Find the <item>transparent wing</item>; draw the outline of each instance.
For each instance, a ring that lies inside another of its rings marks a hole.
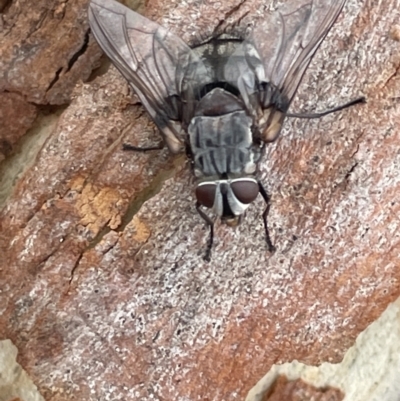
[[[346,0],[297,0],[285,4],[283,9],[273,14],[271,19],[262,24],[257,25],[252,34],[251,41],[256,45],[265,69],[265,77],[291,102],[303,76],[312,58],[342,10]]]
[[[258,115],[259,128],[262,133],[262,139],[267,142],[275,140],[279,133],[286,113],[291,103],[305,72],[315,53],[334,23],[347,0],[293,0],[288,2],[280,9],[261,21],[256,21],[255,27],[249,37],[243,43],[241,51],[244,55],[250,73],[243,72],[239,80],[238,85],[240,91],[251,112]],[[258,90],[258,95],[256,96],[254,89]]]
[[[183,108],[186,115],[191,114],[195,104],[181,101],[181,92],[185,89],[187,93],[194,92],[193,88],[206,72],[201,62],[188,46],[179,38],[169,32],[164,28],[113,0],[91,0],[89,7],[89,22],[93,33],[100,46],[133,88],[148,112],[160,130],[168,147],[175,153],[180,151],[185,140],[185,134],[181,123]]]

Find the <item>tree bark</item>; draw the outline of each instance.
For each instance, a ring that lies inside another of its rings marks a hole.
[[[308,70],[290,111],[297,112],[324,110],[365,94],[368,103],[316,120],[287,119],[279,140],[267,146],[261,167],[261,178],[272,198],[269,219],[270,232],[277,250],[272,256],[266,248],[262,218],[264,204],[260,198],[249,209],[242,224],[235,229],[217,223],[211,263],[202,261],[209,232],[196,212],[192,174],[184,156],[172,157],[167,150],[139,153],[122,151],[122,142],[145,146],[161,142],[155,126],[113,66],[106,72],[91,72],[99,66],[101,53],[88,29],[86,0],[18,2],[7,5],[3,15],[0,56],[0,96],[15,102],[1,102],[0,115],[7,130],[0,130],[2,161],[0,168],[1,213],[0,218],[0,339],[11,339],[19,350],[19,361],[47,401],[108,399],[143,400],[241,400],[272,365],[297,360],[311,365],[340,361],[355,339],[399,294],[399,203],[400,43],[393,32],[399,20],[400,1],[372,2],[349,0]],[[243,26],[271,3],[256,0],[190,3],[149,1],[143,12],[192,44],[236,23]]]

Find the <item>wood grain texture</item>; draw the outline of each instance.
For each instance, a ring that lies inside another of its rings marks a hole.
[[[215,247],[211,264],[202,260],[208,232],[194,209],[193,180],[184,159],[169,156],[167,151],[143,154],[122,152],[122,142],[145,145],[160,139],[142,108],[129,93],[126,84],[113,68],[89,83],[74,85],[71,101],[32,165],[20,176],[0,215],[0,338],[10,338],[19,349],[19,363],[28,372],[46,400],[96,400],[107,399],[160,400],[241,400],[273,364],[297,360],[306,363],[339,362],[358,334],[399,295],[399,204],[400,82],[400,44],[390,32],[399,20],[400,1],[350,1],[315,57],[298,92],[292,111],[308,111],[336,106],[364,93],[369,103],[319,120],[288,120],[278,141],[267,147],[262,166],[262,180],[273,197],[269,223],[277,251],[272,257],[266,250],[261,215],[264,207],[261,198],[249,210],[243,223],[235,229],[217,223]],[[269,9],[270,2],[158,2],[154,0],[149,2],[144,14],[165,25],[192,43],[237,21],[241,26]],[[28,98],[45,99],[41,88],[34,89],[34,74],[14,89]],[[54,73],[59,67],[49,58],[47,68]],[[85,7],[80,5],[79,16],[84,21]],[[60,93],[52,99],[64,99]]]

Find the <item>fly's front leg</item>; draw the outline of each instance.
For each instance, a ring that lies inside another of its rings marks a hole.
[[[275,252],[276,248],[272,243],[269,233],[268,225],[267,221],[268,215],[270,208],[270,197],[267,193],[263,186],[260,182],[258,182],[260,194],[261,194],[266,204],[266,208],[264,212],[263,213],[263,218],[265,230],[266,240],[267,245],[268,249],[271,253]]]
[[[149,147],[138,147],[125,143],[123,143],[122,148],[125,151],[135,151],[144,152],[156,150],[161,150],[163,149],[165,145],[164,142],[161,142],[161,143],[155,146]]]
[[[205,255],[204,260],[208,262],[211,260],[211,252],[213,244],[214,232],[214,221],[202,210],[201,209],[201,205],[198,201],[196,204],[196,209],[199,214],[210,228],[210,233],[208,242]]]

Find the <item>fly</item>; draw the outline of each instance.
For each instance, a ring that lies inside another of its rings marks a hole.
[[[270,197],[257,177],[258,166],[265,144],[276,140],[281,130],[285,117],[316,118],[366,101],[363,97],[323,113],[305,114],[290,114],[288,110],[304,74],[315,53],[341,12],[346,0],[290,0],[278,11],[255,23],[251,32],[244,38],[222,35],[192,49],[178,37],[164,28],[113,0],[91,0],[89,7],[89,22],[95,38],[116,67],[129,83],[159,129],[164,142],[173,154],[186,151],[192,163],[194,173],[198,180],[195,191],[197,211],[211,229],[205,259],[210,260],[214,234],[214,222],[204,210],[209,208],[228,225],[237,225],[247,208],[260,193],[267,205],[263,215],[267,247],[272,253],[275,249],[269,235],[267,220],[270,204]],[[125,144],[124,149],[138,149]],[[139,150],[154,150],[158,146]]]

